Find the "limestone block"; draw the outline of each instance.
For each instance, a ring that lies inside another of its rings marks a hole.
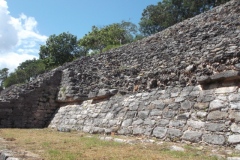
[[[236,144],[240,143],[240,135],[230,135],[228,138],[228,142],[231,144]]]
[[[178,120],[186,120],[190,117],[190,113],[182,113],[184,114],[180,114],[175,118]]]
[[[225,137],[222,135],[216,135],[204,134],[203,137],[203,141],[211,144],[218,145],[223,145],[225,142]]]
[[[148,116],[150,111],[148,110],[144,111],[139,111],[138,114],[139,118],[144,119],[146,119]]]
[[[240,94],[239,93],[237,94],[230,94],[228,97],[229,101],[231,102],[240,101]]]
[[[142,135],[145,131],[146,130],[141,127],[134,127],[133,130],[133,134],[136,135]]]
[[[153,126],[155,124],[155,120],[153,119],[148,118],[144,120],[144,125]]]
[[[209,113],[207,117],[207,120],[219,120],[227,118],[228,114],[229,113],[218,111],[213,111]]]
[[[172,138],[177,137],[181,137],[183,133],[182,132],[180,129],[169,128],[167,132],[168,136]]]
[[[194,104],[195,103],[188,101],[190,100],[185,100],[185,101],[181,103],[181,110],[190,110]]]
[[[144,121],[142,119],[137,119],[135,122],[134,120],[132,124],[133,126],[142,124]]]
[[[205,122],[201,121],[188,120],[187,122],[188,126],[194,128],[195,129],[199,129],[204,127],[205,126]]]
[[[156,127],[153,131],[152,135],[158,138],[164,138],[166,136],[167,130],[166,128],[162,127]]]
[[[226,125],[223,123],[206,123],[205,125],[205,129],[208,131],[218,132],[223,131],[227,130],[226,129]]]
[[[178,112],[174,111],[168,110],[170,111],[163,111],[163,117],[166,118],[173,118],[176,114]]]
[[[240,125],[238,125],[235,123],[233,123],[230,128],[232,132],[239,133],[240,133]]]
[[[170,120],[169,126],[172,127],[181,128],[185,126],[186,122],[185,120],[172,120],[171,122]]]
[[[132,123],[132,119],[127,119],[122,122],[122,127],[127,127],[131,125]]]
[[[204,103],[196,103],[194,104],[194,108],[202,110],[204,110],[208,108],[209,104],[208,102]]]
[[[231,111],[229,115],[229,117],[232,121],[239,122],[240,122],[240,112],[237,112]]]
[[[235,86],[231,86],[233,87],[225,87],[217,88],[215,91],[216,94],[222,94],[235,92],[237,89],[237,87]]]
[[[240,160],[240,157],[228,157],[227,160]]]
[[[224,101],[216,99],[216,100],[211,101],[209,107],[209,111],[218,110],[222,108],[226,108],[227,106],[227,105]]]
[[[197,117],[201,118],[205,118],[207,116],[207,112],[201,111],[199,111],[196,113]]]
[[[231,109],[236,110],[240,110],[240,102],[230,102],[230,105]]]
[[[193,142],[197,142],[201,141],[202,133],[203,132],[193,131],[188,130],[186,131],[185,131],[182,137],[182,139],[188,141]]]
[[[170,121],[166,119],[160,119],[159,121],[158,119],[157,126],[164,127],[168,125]]]
[[[178,103],[172,103],[168,105],[168,108],[174,110],[178,110],[176,109],[180,108],[180,104]]]
[[[162,115],[162,111],[159,109],[154,109],[150,112],[150,116],[161,116]]]

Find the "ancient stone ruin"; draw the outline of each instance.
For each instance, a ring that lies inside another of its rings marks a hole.
[[[233,0],[223,5],[215,8],[207,12],[179,23],[163,31],[146,38],[99,55],[80,58],[39,76],[30,82],[25,84],[13,86],[2,91],[0,95],[0,128],[39,128],[48,127],[55,128],[61,131],[75,130],[93,133],[103,133],[108,134],[113,133],[125,135],[142,135],[170,141],[181,142],[185,141],[218,145],[240,147],[240,47],[240,4],[238,0]]]

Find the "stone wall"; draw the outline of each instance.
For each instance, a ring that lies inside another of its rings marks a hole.
[[[141,135],[160,138],[165,140],[199,142],[220,145],[229,145],[233,146],[240,143],[240,95],[239,91],[240,49],[240,4],[238,0],[233,0],[223,5],[215,8],[207,12],[179,23],[163,31],[141,40],[95,56],[83,57],[72,62],[65,64],[50,72],[40,75],[29,83],[18,85],[8,88],[0,93],[0,127],[16,127],[23,128],[48,126],[64,131],[72,129],[93,133],[111,133]]]
[[[215,8],[210,11],[189,19],[175,25],[163,31],[146,38],[140,41],[135,42],[96,56],[82,58],[64,66],[65,70],[65,82],[62,82],[61,88],[67,93],[66,102],[71,96],[75,99],[82,99],[91,98],[92,94],[97,94],[102,89],[116,89],[123,93],[142,92],[149,91],[153,88],[159,88],[164,89],[169,86],[177,86],[181,87],[198,85],[197,77],[213,75],[228,70],[240,70],[240,62],[239,58],[240,54],[240,6],[237,0],[234,0],[224,5]],[[64,96],[59,99],[65,101]]]
[[[50,72],[42,75],[31,82],[27,84],[13,86],[3,91],[0,96],[1,101],[0,104],[0,128],[40,128],[48,126],[49,123],[59,105],[56,101],[57,95],[59,91],[59,87],[61,78],[61,71],[57,70],[54,70]]]
[[[156,137],[164,140],[177,142],[188,141],[198,143],[204,143],[217,145],[232,146],[240,144],[240,96],[239,81],[232,81],[230,82],[214,83],[203,87],[199,86],[190,86],[182,88],[178,87],[169,87],[165,90],[155,89],[150,92],[145,92],[122,96],[116,95],[107,100],[102,101],[90,100],[79,103],[64,106],[60,108],[48,127],[55,128],[61,131],[77,130],[92,133],[102,133],[109,134],[113,132],[124,135],[143,135],[151,137]]]

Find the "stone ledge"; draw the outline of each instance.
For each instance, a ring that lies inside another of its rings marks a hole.
[[[211,76],[205,76],[197,77],[197,79],[198,83],[202,85],[216,82],[223,81],[228,80],[226,81],[240,80],[240,71],[230,70],[227,71],[215,74]]]

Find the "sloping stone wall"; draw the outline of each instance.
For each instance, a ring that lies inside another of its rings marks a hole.
[[[30,83],[17,86],[14,86],[9,89],[4,90],[4,94],[2,91],[0,98],[3,102],[0,102],[0,128],[40,128],[48,126],[48,125],[56,110],[58,109],[59,105],[56,101],[57,95],[59,91],[59,87],[61,78],[61,71],[57,70],[54,70],[50,72],[40,76]]]
[[[181,87],[198,85],[197,77],[208,76],[229,70],[240,70],[240,62],[239,58],[240,54],[240,3],[236,0],[234,0],[226,4],[215,8],[210,11],[184,21],[173,26],[163,31],[146,38],[140,41],[135,42],[96,56],[82,58],[64,66],[66,75],[65,81],[61,86],[67,95],[76,99],[91,97],[91,92],[97,93],[102,89],[116,89],[124,93],[142,92],[149,91],[153,88],[159,88],[164,89],[169,86],[177,86]],[[64,96],[60,99],[64,102]]]

